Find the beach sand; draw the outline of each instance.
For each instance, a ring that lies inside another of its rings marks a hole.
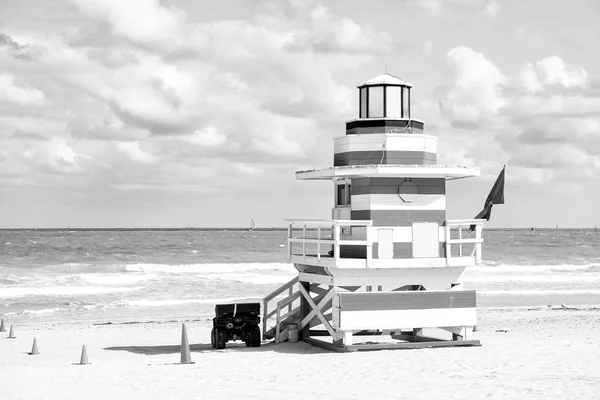
[[[0,339],[0,399],[212,399],[397,399],[410,398],[433,399],[600,399],[600,308],[533,308],[478,309],[478,331],[473,335],[482,342],[482,347],[423,349],[343,353],[328,352],[301,342],[276,344],[264,342],[261,348],[248,348],[241,342],[229,342],[226,350],[213,350],[210,345],[211,319],[176,319],[161,321],[115,322],[111,324],[75,323],[22,324],[15,327],[16,339],[6,339],[9,333],[2,333]],[[186,324],[194,364],[180,365],[181,322]],[[78,365],[83,343],[87,346],[89,365]],[[41,354],[33,356],[27,355],[36,337]]]

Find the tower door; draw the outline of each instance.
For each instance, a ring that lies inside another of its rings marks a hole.
[[[393,229],[385,228],[387,229],[378,229],[378,259],[393,259],[394,257],[393,233]]]
[[[439,257],[439,225],[436,223],[413,223],[413,258],[435,258]]]

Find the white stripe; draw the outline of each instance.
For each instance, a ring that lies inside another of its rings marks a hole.
[[[367,240],[371,242],[377,242],[378,232],[379,227],[352,227],[352,234],[348,236],[353,240]],[[412,226],[403,226],[401,227],[384,227],[388,229],[393,229],[393,243],[409,243],[413,241],[412,232]],[[438,237],[440,242],[445,242],[445,227],[441,226],[438,228],[439,232]]]
[[[403,196],[404,200],[412,199],[412,202],[404,202],[398,194],[364,194],[360,195],[351,195],[351,207],[352,211],[371,210],[446,210],[446,195],[433,195],[429,194],[417,195],[407,195]]]
[[[334,139],[334,154],[355,151],[375,151],[382,150],[385,142],[385,148],[389,151],[422,151],[437,154],[437,137],[428,135],[412,134],[363,134],[359,135],[350,135],[339,137]]]
[[[353,329],[351,330],[398,328],[403,329],[437,327],[472,326],[476,325],[476,307],[470,308],[458,308],[399,310],[340,311],[340,329],[344,330]]]

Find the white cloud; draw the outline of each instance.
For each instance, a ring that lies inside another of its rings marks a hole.
[[[0,73],[0,102],[5,101],[21,105],[38,105],[43,103],[45,99],[45,96],[43,92],[35,88],[20,86],[15,83],[15,75],[8,73]]]
[[[565,181],[577,179],[595,179],[600,177],[598,162],[600,151],[600,99],[589,90],[586,71],[582,68],[568,64],[556,56],[546,58],[534,63],[526,63],[515,76],[506,76],[482,54],[466,47],[458,47],[448,53],[452,75],[452,84],[446,87],[441,103],[441,109],[447,112],[451,123],[463,129],[453,134],[454,138],[461,138],[445,157],[463,162],[465,157],[473,159],[478,166],[489,163],[506,162],[512,166],[531,171],[520,174],[520,179],[538,183],[551,179]]]
[[[142,163],[155,163],[159,158],[149,152],[142,150],[138,141],[134,141],[132,142],[122,142],[116,144],[117,149],[127,155],[131,160]]]
[[[508,81],[505,75],[501,73],[499,69],[481,53],[477,52],[467,46],[459,46],[448,52],[447,56],[453,76],[452,86],[442,101],[442,109],[450,114],[453,122],[471,124],[480,122],[490,116],[496,114],[506,103],[502,94],[502,89]]]
[[[528,63],[521,68],[519,76],[521,86],[530,92],[535,93],[541,91],[544,86],[551,85],[559,85],[566,88],[580,87],[586,85],[588,75],[586,70],[582,68],[566,64],[560,57],[554,55],[543,59],[535,63]]]
[[[191,135],[182,136],[182,140],[185,142],[202,146],[212,147],[221,145],[227,140],[227,136],[220,132],[213,126],[209,126],[204,129],[196,131]]]
[[[438,0],[413,0],[409,3],[412,4],[412,5],[427,11],[432,14],[435,15],[440,11],[442,7],[442,3]]]
[[[498,16],[502,9],[502,6],[500,2],[496,0],[492,0],[486,4],[484,11],[485,13],[486,14],[492,17],[494,17]]]
[[[176,7],[163,7],[158,0],[71,0],[81,13],[90,18],[108,24],[111,33],[134,43],[151,47],[167,53],[182,51],[195,53],[200,51],[208,44],[210,39],[206,32],[186,24],[187,15],[184,11]]]
[[[433,41],[429,40],[425,42],[423,46],[423,50],[425,53],[426,54],[431,54],[433,50]]]

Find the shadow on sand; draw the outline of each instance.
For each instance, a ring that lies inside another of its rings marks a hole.
[[[225,350],[250,352],[273,352],[295,354],[305,354],[326,353],[327,351],[302,342],[294,343],[284,343],[276,344],[272,342],[263,344],[259,347],[248,347],[241,343],[235,343],[228,342]],[[104,350],[115,351],[126,351],[138,354],[151,355],[171,354],[180,353],[181,345],[158,345],[156,346],[117,346],[104,348]],[[190,345],[190,352],[222,352],[223,350],[217,350],[212,348],[211,344],[200,343]]]

